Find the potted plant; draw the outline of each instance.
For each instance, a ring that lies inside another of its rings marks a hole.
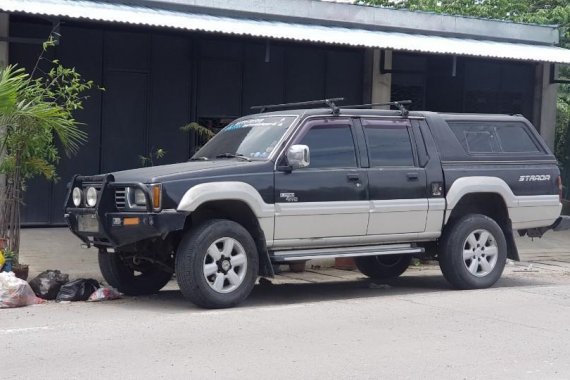
[[[50,180],[57,180],[56,166],[60,158],[60,145],[67,156],[76,153],[79,147],[86,139],[86,133],[79,128],[79,123],[73,118],[73,112],[81,108],[86,97],[84,93],[93,87],[93,82],[83,80],[74,68],[65,68],[57,60],[49,61],[44,57],[45,51],[56,43],[53,33],[43,45],[43,51],[39,58],[33,71],[29,74],[22,68],[11,66],[0,68],[0,239],[6,246],[4,250],[12,255],[13,270],[17,273],[27,273],[28,267],[19,262],[20,234],[20,210],[27,181],[32,178],[40,175]],[[52,67],[41,77],[35,78],[36,69],[42,61],[47,61]]]
[[[6,272],[12,272],[14,268],[13,269],[14,252],[9,249],[10,248],[6,248],[1,252],[3,252],[4,262],[3,271]]]

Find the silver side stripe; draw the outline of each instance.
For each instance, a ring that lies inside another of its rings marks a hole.
[[[446,202],[445,198],[428,198],[429,210],[430,211],[440,211],[445,210],[446,206]]]
[[[350,214],[392,212],[419,211],[425,211],[433,204],[434,208],[439,209],[445,207],[445,201],[443,198],[436,201],[421,199],[405,199],[383,200],[361,201],[320,202],[275,203],[277,216],[300,215],[317,215],[340,214]]]
[[[370,213],[396,212],[417,211],[426,211],[428,208],[428,199],[397,199],[395,200],[375,200],[371,201],[371,206]]]
[[[276,216],[303,215],[317,215],[340,214],[355,214],[368,213],[370,206],[370,201],[342,201],[340,202],[309,202],[287,203],[275,203],[276,212]]]
[[[559,195],[540,195],[538,196],[516,196],[516,198],[520,207],[530,207],[551,206],[557,206],[560,202]]]

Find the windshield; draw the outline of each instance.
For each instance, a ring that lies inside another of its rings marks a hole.
[[[238,120],[228,125],[194,155],[192,159],[217,159],[237,157],[244,157],[250,159],[267,159],[273,151],[281,138],[294,121],[297,116],[269,116]]]

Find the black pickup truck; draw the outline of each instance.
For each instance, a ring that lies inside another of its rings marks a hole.
[[[247,298],[259,276],[273,277],[273,264],[329,257],[354,257],[357,267],[364,274],[379,281],[393,278],[405,272],[413,256],[437,258],[443,274],[455,289],[489,288],[500,278],[507,258],[519,260],[513,232],[538,238],[548,229],[569,229],[568,217],[561,217],[561,181],[556,160],[530,122],[521,116],[408,112],[401,103],[393,103],[399,110],[340,108],[328,100],[326,108],[271,111],[266,106],[257,114],[244,117],[229,124],[187,162],[92,176],[75,176],[71,181],[64,214],[71,230],[88,246],[98,247],[100,268],[107,282],[126,294],[135,295],[157,292],[175,275],[183,295],[199,306],[210,308],[232,307]]]

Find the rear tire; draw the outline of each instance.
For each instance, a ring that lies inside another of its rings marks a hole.
[[[387,280],[395,278],[399,276],[405,272],[409,266],[412,259],[412,255],[381,255],[377,256],[355,257],[355,263],[360,272],[367,276],[376,280]]]
[[[128,266],[117,253],[99,252],[98,260],[101,273],[108,284],[117,289],[122,293],[131,296],[137,296],[157,293],[160,290],[171,280],[172,274],[164,271],[150,264],[141,266],[139,274],[135,274],[135,270]]]
[[[446,229],[441,242],[439,258],[440,267],[445,278],[454,287],[458,289],[479,289],[491,287],[500,278],[505,266],[507,255],[507,244],[502,228],[492,219],[482,214],[469,214],[459,219]]]
[[[176,256],[176,270],[177,280],[183,295],[196,305],[205,308],[225,308],[232,307],[245,300],[252,290],[258,275],[259,265],[258,253],[254,240],[246,229],[238,223],[229,220],[215,219],[206,222],[188,232],[180,244]]]

